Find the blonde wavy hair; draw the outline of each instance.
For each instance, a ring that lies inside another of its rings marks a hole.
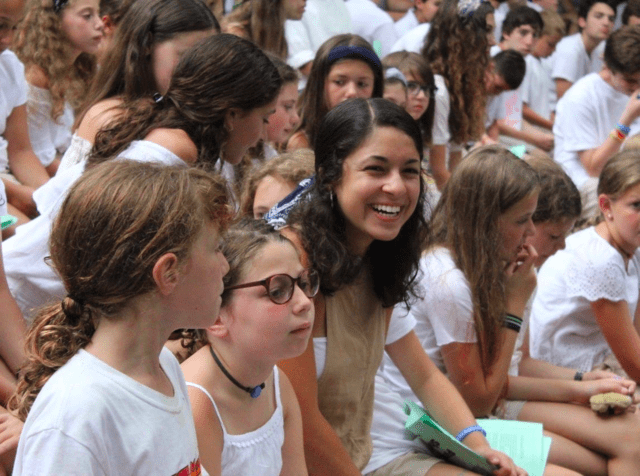
[[[80,54],[71,66],[68,61],[72,54],[72,48],[61,26],[61,15],[63,10],[78,0],[70,0],[59,13],[54,12],[53,0],[27,0],[25,8],[25,16],[18,26],[12,49],[28,70],[30,66],[36,66],[42,69],[49,82],[49,89],[52,100],[52,119],[57,119],[63,112],[65,101],[69,102],[74,108],[78,108],[83,97],[86,93],[95,69],[95,60],[93,56],[85,53]]]

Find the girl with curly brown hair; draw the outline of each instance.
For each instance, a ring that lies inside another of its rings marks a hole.
[[[94,55],[98,52],[103,36],[103,25],[100,17],[98,0],[28,0],[25,15],[17,30],[13,47],[19,59],[24,63],[26,80],[29,84],[28,115],[29,133],[34,152],[46,168],[51,176],[57,171],[61,156],[69,145],[75,109],[86,93],[89,81],[94,72],[95,60]]]
[[[171,332],[182,327],[204,328],[211,325],[220,308],[224,274],[230,269],[220,250],[220,236],[231,216],[226,186],[220,177],[194,168],[161,166],[130,161],[102,164],[89,171],[71,189],[54,224],[51,235],[51,261],[64,282],[67,296],[41,311],[27,337],[28,363],[24,366],[12,406],[25,421],[13,475],[33,474],[34,468],[42,475],[72,474],[142,474],[199,474],[200,462],[196,435],[184,378],[176,360],[164,344]]]
[[[462,146],[471,141],[479,140],[484,132],[484,121],[486,97],[484,82],[486,68],[489,64],[487,30],[487,16],[493,12],[486,9],[476,0],[456,0],[442,4],[432,22],[422,53],[434,73],[437,90],[435,96],[435,118],[429,157],[430,167],[438,188],[442,190],[452,171],[460,160],[462,155]]]

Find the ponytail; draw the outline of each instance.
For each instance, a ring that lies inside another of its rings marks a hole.
[[[95,324],[91,308],[67,296],[62,302],[45,308],[34,321],[26,337],[26,353],[29,359],[21,371],[21,375],[15,392],[11,397],[8,403],[8,409],[15,412],[21,420],[25,420],[35,400],[43,386],[56,371],[66,363],[81,349],[89,343],[95,331]]]

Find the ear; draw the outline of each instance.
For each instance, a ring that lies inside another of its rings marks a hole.
[[[241,110],[238,108],[232,108],[227,109],[225,116],[225,123],[228,133],[232,131],[237,119],[241,117]]]
[[[227,324],[229,321],[229,317],[225,310],[221,309],[216,318],[214,324],[207,328],[207,333],[214,337],[219,338],[223,338],[227,336],[229,331]]]
[[[178,259],[174,253],[166,253],[160,257],[153,267],[152,274],[153,278],[160,293],[164,296],[170,295],[174,290],[180,279],[180,274]]]
[[[104,33],[107,38],[111,37],[114,33],[116,25],[114,23],[109,15],[104,15],[102,18],[103,25],[103,29]]]
[[[601,194],[598,198],[598,204],[601,211],[605,218],[606,220],[611,214],[611,199],[605,194]]]
[[[586,26],[586,19],[581,17],[579,17],[578,20],[578,26],[581,28],[579,29],[584,29]]]

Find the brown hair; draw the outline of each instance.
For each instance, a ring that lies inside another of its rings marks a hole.
[[[357,46],[366,48],[375,54],[371,45],[363,38],[357,35],[347,34],[341,34],[333,37],[324,42],[317,51],[306,86],[300,97],[300,123],[294,132],[303,131],[307,136],[310,146],[314,147],[317,131],[320,123],[328,111],[325,95],[325,82],[333,65],[343,60],[350,59],[357,59],[366,63],[371,69],[374,75],[374,85],[372,97],[382,98],[384,83],[382,69],[379,65],[375,65],[370,59],[360,55],[352,54],[329,61],[330,51],[339,46]]]
[[[611,200],[617,200],[630,188],[640,184],[640,150],[636,149],[630,149],[618,153],[611,158],[606,164],[601,172],[597,190],[599,195],[604,194],[608,195]]]
[[[581,198],[578,190],[573,182],[560,165],[548,157],[531,157],[526,160],[538,174],[540,182],[540,191],[537,206],[532,218],[534,223],[555,222],[565,219],[577,219],[581,213]]]
[[[209,222],[224,228],[231,216],[226,186],[222,178],[194,168],[173,167],[124,160],[99,165],[87,171],[70,190],[53,225],[50,239],[51,261],[64,283],[68,295],[63,301],[43,309],[36,318],[26,337],[28,361],[22,370],[15,395],[11,398],[10,405],[24,421],[40,390],[53,373],[90,342],[99,320],[113,318],[127,306],[131,299],[151,292],[156,286],[151,273],[157,260],[166,253],[174,253],[182,264],[188,259],[193,243],[205,224]]]
[[[282,154],[266,162],[260,167],[253,170],[249,175],[245,181],[241,196],[239,215],[242,216],[253,217],[253,204],[257,188],[261,181],[268,176],[272,176],[279,177],[288,182],[296,185],[305,178],[314,174],[314,154],[312,150],[308,149],[299,149],[292,152]]]
[[[80,124],[87,110],[98,102],[119,95],[124,102],[151,95],[158,90],[152,68],[151,55],[153,47],[178,35],[191,32],[211,30],[219,32],[219,24],[207,6],[199,0],[127,0],[131,5],[118,23],[114,36],[108,51],[106,51],[83,105],[82,111],[76,120],[76,125]]]
[[[485,20],[458,14],[457,6],[458,2],[454,0],[446,2],[440,7],[433,20],[422,53],[434,73],[443,76],[450,98],[450,111],[448,121],[452,141],[460,144],[479,139],[484,131],[484,120],[486,100],[485,81],[485,73],[489,64],[489,58],[487,52],[486,24]]]
[[[262,49],[275,55],[284,60],[288,57],[288,50],[284,32],[285,18],[284,0],[252,0],[244,3],[224,17],[222,24],[223,31],[230,33],[230,29],[238,24],[246,33],[246,38],[251,40]]]
[[[52,103],[51,116],[55,121],[63,112],[65,101],[69,102],[76,109],[87,91],[90,79],[93,75],[95,67],[95,58],[85,53],[80,54],[71,66],[68,61],[72,56],[72,47],[61,25],[61,14],[54,11],[53,0],[27,0],[24,17],[18,26],[12,48],[27,69],[33,65],[41,68],[48,80]]]
[[[543,27],[540,36],[553,36],[557,35],[561,37],[565,36],[566,30],[566,26],[564,21],[560,15],[555,11],[549,9],[545,9],[539,14],[542,18],[543,22]]]
[[[505,310],[505,285],[503,264],[496,259],[497,248],[501,242],[498,226],[499,217],[519,201],[538,191],[539,183],[536,171],[529,165],[501,146],[494,145],[476,148],[456,167],[445,187],[432,217],[432,233],[428,246],[443,246],[451,250],[454,262],[467,279],[472,296],[474,319],[483,370],[487,371],[497,356],[501,343],[499,338]]]
[[[424,144],[427,147],[431,142],[432,132],[435,109],[435,83],[434,76],[428,64],[422,56],[414,52],[400,51],[387,55],[383,60],[382,64],[385,69],[392,67],[399,69],[405,75],[409,73],[416,78],[420,78],[420,82],[424,85],[430,88],[428,93],[429,99],[429,105],[418,121],[420,125]]]
[[[613,32],[607,40],[605,45],[604,56],[604,61],[606,65],[613,73],[634,74],[640,72],[640,26],[625,26]]]
[[[158,102],[145,98],[121,105],[122,114],[98,133],[89,159],[91,163],[109,159],[122,151],[134,140],[142,139],[151,131],[157,128],[171,128],[182,129],[187,133],[198,149],[198,163],[210,166],[217,161],[228,134],[225,125],[226,113],[231,108],[249,111],[267,104],[276,99],[281,87],[281,80],[277,70],[273,64],[260,49],[249,41],[232,35],[221,34],[204,39],[184,54],[174,72],[169,89],[162,100]]]

